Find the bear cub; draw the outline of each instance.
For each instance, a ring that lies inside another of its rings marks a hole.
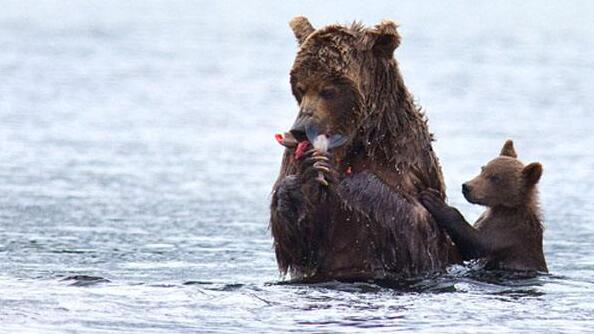
[[[537,184],[542,174],[542,165],[536,162],[525,165],[518,160],[511,140],[507,140],[498,157],[488,163],[478,176],[462,185],[463,196],[471,203],[486,206],[487,210],[480,216],[473,226],[468,223],[457,209],[447,205],[436,190],[423,191],[420,196],[421,202],[432,215],[440,227],[445,229],[458,249],[463,259],[467,260],[480,258],[485,264],[485,269],[527,272],[548,272],[543,250],[543,228],[537,195]]]

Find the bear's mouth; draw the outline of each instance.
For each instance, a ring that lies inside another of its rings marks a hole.
[[[275,135],[275,137],[280,144],[288,148],[295,148],[301,143],[308,141],[313,143],[313,139],[317,136],[318,131],[310,118],[303,117],[299,117],[295,123],[289,131],[282,134]]]
[[[474,200],[470,194],[470,192],[466,191],[462,191],[462,193],[465,199],[469,202],[474,204]]]
[[[307,140],[308,140],[308,138],[306,132],[302,129],[291,129],[289,132],[289,133],[297,142],[301,142]]]
[[[472,197],[471,193],[469,192],[463,192],[463,195],[468,202],[472,204],[483,205],[484,205],[482,200],[477,198]]]
[[[293,154],[295,159],[299,160],[305,154],[306,150],[310,147],[311,143],[306,139],[299,142],[291,132],[287,132],[283,134],[276,134],[275,137],[278,143],[284,146],[289,149],[294,150]]]
[[[327,134],[320,134],[314,126],[310,124],[305,124],[305,131],[294,128],[289,131],[282,134],[279,133],[274,136],[277,142],[289,149],[294,149],[294,155],[295,159],[299,160],[311,146],[320,153],[324,154],[328,153],[328,150],[341,146],[347,142],[347,137],[340,134],[335,134],[331,136]]]

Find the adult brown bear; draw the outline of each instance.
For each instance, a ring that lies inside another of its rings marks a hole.
[[[274,186],[271,207],[271,227],[278,266],[283,274],[289,273],[293,279],[308,281],[341,280],[346,281],[395,279],[444,270],[446,265],[458,260],[458,253],[449,238],[437,227],[431,216],[417,200],[417,194],[428,188],[433,188],[444,194],[444,184],[439,164],[431,146],[432,137],[427,128],[426,120],[405,86],[392,52],[401,43],[394,22],[384,21],[370,29],[356,23],[350,26],[332,25],[315,30],[305,17],[296,17],[289,23],[300,45],[290,76],[292,91],[300,107],[295,123],[288,135],[292,140],[281,140],[286,147],[279,176]],[[306,130],[313,128],[321,134],[344,136],[346,143],[327,152],[311,149],[298,159],[295,154],[297,142],[306,142]]]

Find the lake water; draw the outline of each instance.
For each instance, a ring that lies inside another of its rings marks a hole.
[[[452,333],[525,332],[594,332],[594,93],[594,3],[585,1],[459,2],[320,2],[242,1],[10,1],[3,1],[0,10],[0,327],[2,333],[103,332],[149,333],[182,332],[219,333],[253,332],[268,333],[437,332]],[[306,14],[315,26],[360,19],[370,26],[386,16],[400,22],[403,41],[396,53],[408,86],[426,110],[446,179],[450,201],[473,220],[483,210],[464,201],[458,186],[477,173],[481,165],[495,156],[506,138],[513,138],[523,161],[541,161],[546,169],[540,187],[546,227],[544,247],[551,275],[528,280],[482,279],[462,267],[453,267],[446,276],[390,288],[367,284],[286,285],[278,274],[267,227],[270,189],[278,171],[282,151],[272,134],[289,128],[297,109],[289,90],[288,73],[297,47],[287,21],[294,15]]]

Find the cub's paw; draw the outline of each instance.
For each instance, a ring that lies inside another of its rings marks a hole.
[[[442,198],[440,193],[434,189],[430,189],[424,191],[420,193],[419,199],[421,203],[432,215],[438,224],[442,226],[446,226],[451,224],[453,222],[458,221],[464,219],[458,210],[446,204]]]

